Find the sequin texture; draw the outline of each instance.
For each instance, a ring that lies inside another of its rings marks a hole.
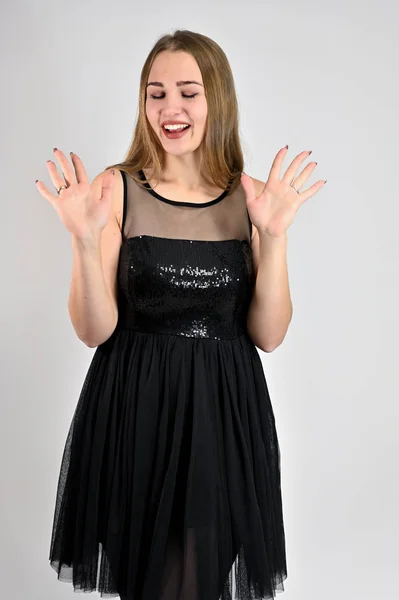
[[[119,301],[120,327],[143,331],[163,333],[192,337],[227,339],[242,335],[246,329],[246,317],[253,290],[254,278],[251,248],[247,240],[225,240],[217,241],[172,239],[139,235],[125,240],[121,250],[120,287],[124,296]]]

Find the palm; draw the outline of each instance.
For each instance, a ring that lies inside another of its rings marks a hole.
[[[96,197],[95,192],[91,184],[87,181],[75,183],[61,193],[58,205],[58,213],[62,221],[68,230],[74,227],[76,223],[85,223],[90,224],[94,223],[101,228],[105,226],[108,220],[110,207],[109,203],[101,201],[101,197]]]
[[[284,234],[293,221],[299,205],[297,192],[291,187],[286,191],[282,186],[270,181],[266,182],[263,192],[249,204],[248,211],[251,207],[251,219],[254,224],[259,223],[259,228],[267,231],[267,233],[274,237],[278,237]]]
[[[41,181],[37,186],[40,192],[53,206],[65,227],[74,235],[80,237],[90,236],[99,234],[108,222],[111,209],[112,196],[114,177],[111,171],[107,171],[102,178],[90,184],[87,173],[82,161],[76,154],[72,154],[73,169],[66,157],[60,150],[54,149],[61,166],[62,176],[58,171],[53,161],[47,163],[50,176],[56,190],[61,190],[57,195],[51,193]]]
[[[252,179],[244,173],[241,179],[246,196],[246,202],[251,221],[260,233],[266,233],[273,237],[283,236],[293,221],[296,213],[301,205],[321,188],[325,182],[321,180],[302,193],[298,193],[291,184],[292,182],[299,191],[318,163],[310,163],[297,177],[297,172],[301,163],[309,156],[310,152],[303,152],[294,159],[282,178],[280,179],[282,163],[286,153],[286,148],[282,148],[276,155],[267,180],[261,193],[257,197]]]

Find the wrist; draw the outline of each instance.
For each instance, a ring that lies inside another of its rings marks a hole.
[[[264,239],[268,242],[276,243],[280,242],[285,242],[287,239],[287,232],[285,232],[279,236],[273,236],[269,233],[266,231],[258,230],[258,234],[260,239]]]
[[[99,235],[88,234],[84,236],[80,236],[72,235],[71,239],[71,243],[72,247],[78,250],[82,250],[86,251],[91,250],[97,251],[96,250],[100,249],[101,243],[101,233],[97,234]]]

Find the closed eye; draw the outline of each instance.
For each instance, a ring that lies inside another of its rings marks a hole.
[[[195,93],[191,95],[187,95],[183,93],[182,96],[185,98],[191,99],[198,95],[198,93]],[[153,99],[160,99],[164,98],[165,94],[163,94],[159,96],[155,96],[151,94],[150,93],[150,97]]]

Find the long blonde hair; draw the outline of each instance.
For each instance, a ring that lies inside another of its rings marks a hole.
[[[141,71],[139,95],[138,117],[131,144],[123,162],[112,165],[106,169],[114,167],[126,172],[142,185],[148,181],[138,179],[138,171],[149,167],[155,180],[159,181],[165,165],[165,152],[159,140],[148,121],[145,108],[148,78],[153,62],[161,51],[186,52],[192,55],[196,61],[202,74],[208,109],[205,133],[201,144],[200,167],[201,176],[207,181],[211,181],[217,187],[226,189],[230,180],[229,195],[239,184],[244,162],[239,133],[239,114],[234,79],[228,59],[219,45],[207,36],[187,30],[177,30],[172,34],[167,34],[158,39],[148,56]]]

